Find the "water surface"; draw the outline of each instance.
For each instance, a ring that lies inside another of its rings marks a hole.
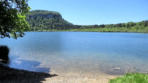
[[[148,34],[140,33],[108,33],[88,32],[27,32],[25,36],[16,40],[7,38],[1,39],[0,44],[1,45],[7,45],[10,49],[11,50],[10,54],[11,62],[10,66],[16,68],[24,69],[28,70],[37,71],[47,71],[47,69],[42,69],[43,66],[45,68],[50,68],[50,71],[53,71],[61,73],[75,72],[84,73],[88,72],[94,74],[101,72],[108,74],[118,75],[123,74],[129,72],[144,72],[144,73],[148,72]],[[37,65],[36,66],[36,62],[41,63]],[[28,61],[26,62],[23,61]],[[32,66],[33,68],[30,67]]]

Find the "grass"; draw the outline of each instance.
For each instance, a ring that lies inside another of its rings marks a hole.
[[[119,77],[115,79],[110,80],[110,82],[108,83],[148,83],[148,74],[136,73],[130,73],[128,74],[127,74],[121,77]]]

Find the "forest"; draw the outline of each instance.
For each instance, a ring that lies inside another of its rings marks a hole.
[[[76,25],[69,22],[64,19],[60,13],[54,11],[38,10],[32,10],[34,11],[30,11],[27,15],[27,20],[29,23],[31,27],[30,31],[77,31],[84,32],[82,31],[87,32],[145,32],[143,33],[148,32],[148,20],[146,20],[139,22],[133,22],[123,23],[111,24],[91,25]]]

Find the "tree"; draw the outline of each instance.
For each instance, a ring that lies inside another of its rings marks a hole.
[[[23,32],[29,29],[29,25],[27,21],[26,20],[26,13],[29,12],[29,8],[30,9],[27,3],[27,0],[0,0],[0,38],[9,37],[9,38],[11,37],[18,38],[16,37],[21,37],[25,34]],[[6,46],[0,46],[0,62],[7,64],[9,62],[9,58],[8,56],[9,52],[9,48]]]
[[[6,46],[0,46],[0,64],[1,62],[5,64],[9,64],[9,56],[8,58],[9,52],[9,48]]]
[[[25,34],[23,32],[29,29],[29,25],[27,21],[26,20],[26,13],[29,12],[30,7],[28,5],[27,0],[0,0],[0,37],[2,38],[7,37],[11,38],[10,37],[18,38],[16,37],[21,37]]]

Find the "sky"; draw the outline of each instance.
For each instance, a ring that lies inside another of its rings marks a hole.
[[[103,24],[113,24],[127,22],[138,22],[144,20],[148,20],[148,0],[29,0],[29,5],[31,8],[31,10],[36,10],[40,9],[41,10],[56,11],[60,13],[61,13],[62,17],[66,20],[74,24],[83,25]]]

